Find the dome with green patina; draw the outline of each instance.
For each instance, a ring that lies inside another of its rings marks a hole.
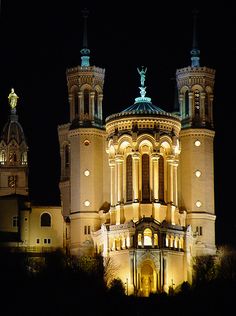
[[[111,115],[106,118],[106,123],[110,121],[118,118],[134,116],[143,116],[141,117],[149,116],[153,117],[159,116],[177,118],[179,119],[179,117],[173,113],[167,112],[155,105],[151,102],[151,98],[143,96],[136,98],[134,104],[133,104],[122,111]]]

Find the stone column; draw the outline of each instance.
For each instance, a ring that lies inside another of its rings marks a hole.
[[[81,91],[78,92],[79,102],[79,117],[80,121],[83,121],[84,115],[84,107],[83,96],[83,92]]]
[[[116,155],[115,159],[117,170],[117,203],[119,204],[123,203],[123,167],[124,159],[123,155]]]
[[[133,183],[133,200],[134,202],[138,202],[139,200],[139,170],[140,158],[140,154],[138,153],[134,153],[132,156],[133,161],[132,165]]]
[[[176,161],[172,163],[173,167],[173,204],[176,206],[178,206],[178,180],[177,175],[178,161]]]
[[[75,113],[74,114],[73,99],[72,94],[69,94],[69,98],[70,110],[70,121],[72,121],[74,119]]]
[[[102,108],[103,94],[101,93],[99,93],[98,98],[98,117],[102,122],[102,114],[103,116],[102,112]]]
[[[194,107],[193,100],[193,92],[189,92],[189,117],[192,119],[194,116],[194,112],[193,105]]]
[[[200,116],[201,120],[203,123],[204,125],[205,123],[205,119],[206,121],[205,114],[205,98],[206,94],[205,92],[201,92],[200,95]]]
[[[172,157],[168,157],[167,160],[167,203],[173,204],[173,163],[172,165],[173,160]]]
[[[96,92],[92,91],[89,93],[90,97],[89,112],[89,119],[90,117],[91,121],[94,121],[94,112],[95,114],[94,109],[95,111],[94,106],[94,101],[95,93]]]
[[[213,94],[210,94],[209,98],[209,102],[208,107],[209,105],[208,114],[209,120],[212,124],[213,120],[213,113],[212,109],[214,96]]]
[[[110,213],[110,218],[111,224],[115,224],[116,219],[115,218],[115,161],[114,159],[110,159],[109,161],[110,171],[110,200],[111,204]]]
[[[158,173],[159,165],[159,155],[155,154],[152,154],[151,158],[152,164],[153,176],[152,174],[153,182],[153,196],[154,202],[158,202],[159,198],[159,171]]]
[[[163,290],[168,293],[168,273],[167,260],[166,256],[163,256],[163,277],[164,275],[163,282]]]
[[[167,156],[167,221],[170,223],[174,225],[174,214],[175,210],[174,201],[174,181],[173,170],[174,170],[173,166],[174,158],[173,156],[169,156],[168,158]],[[177,182],[176,183],[177,185]]]
[[[183,102],[184,98],[183,94],[181,93],[179,96],[180,111],[180,114],[182,118],[184,114],[185,117],[185,111]]]
[[[111,206],[115,206],[115,161],[114,159],[110,159],[109,161],[110,171],[110,183],[111,189],[110,187],[111,197],[110,195]]]

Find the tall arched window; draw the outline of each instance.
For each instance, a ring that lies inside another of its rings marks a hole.
[[[50,227],[51,225],[51,218],[50,214],[46,213],[43,213],[41,216],[41,227]]]
[[[90,90],[86,89],[84,91],[84,114],[88,114],[89,116],[89,91]]]
[[[73,95],[74,109],[75,117],[77,117],[79,112],[78,96],[77,90],[75,90],[73,91]]]
[[[132,156],[130,155],[128,155],[126,161],[126,201],[132,201],[132,192],[133,188],[132,183]]]
[[[160,156],[159,161],[159,199],[160,201],[164,201],[164,160],[163,156]]]
[[[185,117],[189,115],[189,94],[188,90],[185,91],[184,100],[184,108],[185,106],[184,110],[184,113]]]
[[[150,228],[146,228],[143,233],[144,237],[144,246],[152,246],[152,230]]]
[[[150,172],[149,171],[149,155],[147,154],[143,154],[142,157],[142,201],[150,201],[150,193],[149,176]]]
[[[5,163],[6,157],[5,152],[6,151],[2,150],[0,156],[0,163],[3,164]]]
[[[21,155],[21,163],[22,165],[26,165],[27,163],[27,152],[23,152]]]
[[[69,167],[69,162],[70,164],[69,157],[69,146],[67,145],[66,144],[64,152],[65,158],[65,168]]]

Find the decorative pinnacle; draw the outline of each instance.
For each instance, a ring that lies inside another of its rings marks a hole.
[[[138,67],[137,70],[140,75],[140,77],[141,87],[139,87],[140,91],[140,93],[141,97],[136,98],[135,101],[138,102],[151,102],[151,99],[146,97],[145,98],[146,92],[146,87],[144,86],[146,74],[147,68],[144,69],[144,66],[142,66],[141,71]]]
[[[145,78],[145,74],[146,74],[147,69],[146,67],[144,71],[144,67],[143,65],[141,70],[140,70],[137,68],[139,75],[140,73],[140,78],[141,86],[144,87]]]
[[[14,88],[12,88],[10,94],[8,96],[9,104],[11,108],[11,112],[14,113],[16,112],[16,107],[18,98],[19,98],[16,93],[15,94]]]
[[[198,49],[197,34],[197,16],[199,12],[197,9],[194,9],[193,12],[193,39],[192,48],[191,52],[190,52],[192,56],[191,59],[192,63],[191,66],[194,67],[199,67],[200,65],[200,50]]]
[[[80,52],[81,52],[82,56],[81,57],[81,66],[90,66],[89,61],[90,50],[88,48],[87,30],[87,20],[89,12],[86,8],[82,10],[82,12],[84,20],[84,24],[83,39],[83,47]]]

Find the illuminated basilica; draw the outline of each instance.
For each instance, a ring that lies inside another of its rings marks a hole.
[[[135,98],[133,104],[105,118],[104,124],[102,107],[105,69],[90,65],[90,53],[84,32],[83,48],[81,52],[81,64],[66,71],[70,110],[70,121],[58,127],[61,163],[61,174],[59,186],[61,195],[61,207],[51,206],[34,206],[27,200],[28,192],[28,169],[27,154],[28,150],[23,131],[16,113],[17,94],[9,95],[10,111],[9,119],[3,129],[0,141],[0,226],[1,246],[13,247],[31,252],[51,251],[57,248],[65,249],[72,255],[92,255],[97,252],[105,258],[110,258],[116,268],[117,276],[127,285],[128,293],[146,296],[153,292],[168,291],[170,287],[192,279],[192,260],[195,256],[215,254],[215,225],[213,147],[214,139],[213,112],[213,94],[215,70],[200,65],[200,52],[194,43],[191,52],[191,65],[176,70],[179,106],[179,112],[167,112],[153,104],[151,98],[146,95],[145,77],[148,73],[145,67],[137,68],[140,79],[140,95]]]

